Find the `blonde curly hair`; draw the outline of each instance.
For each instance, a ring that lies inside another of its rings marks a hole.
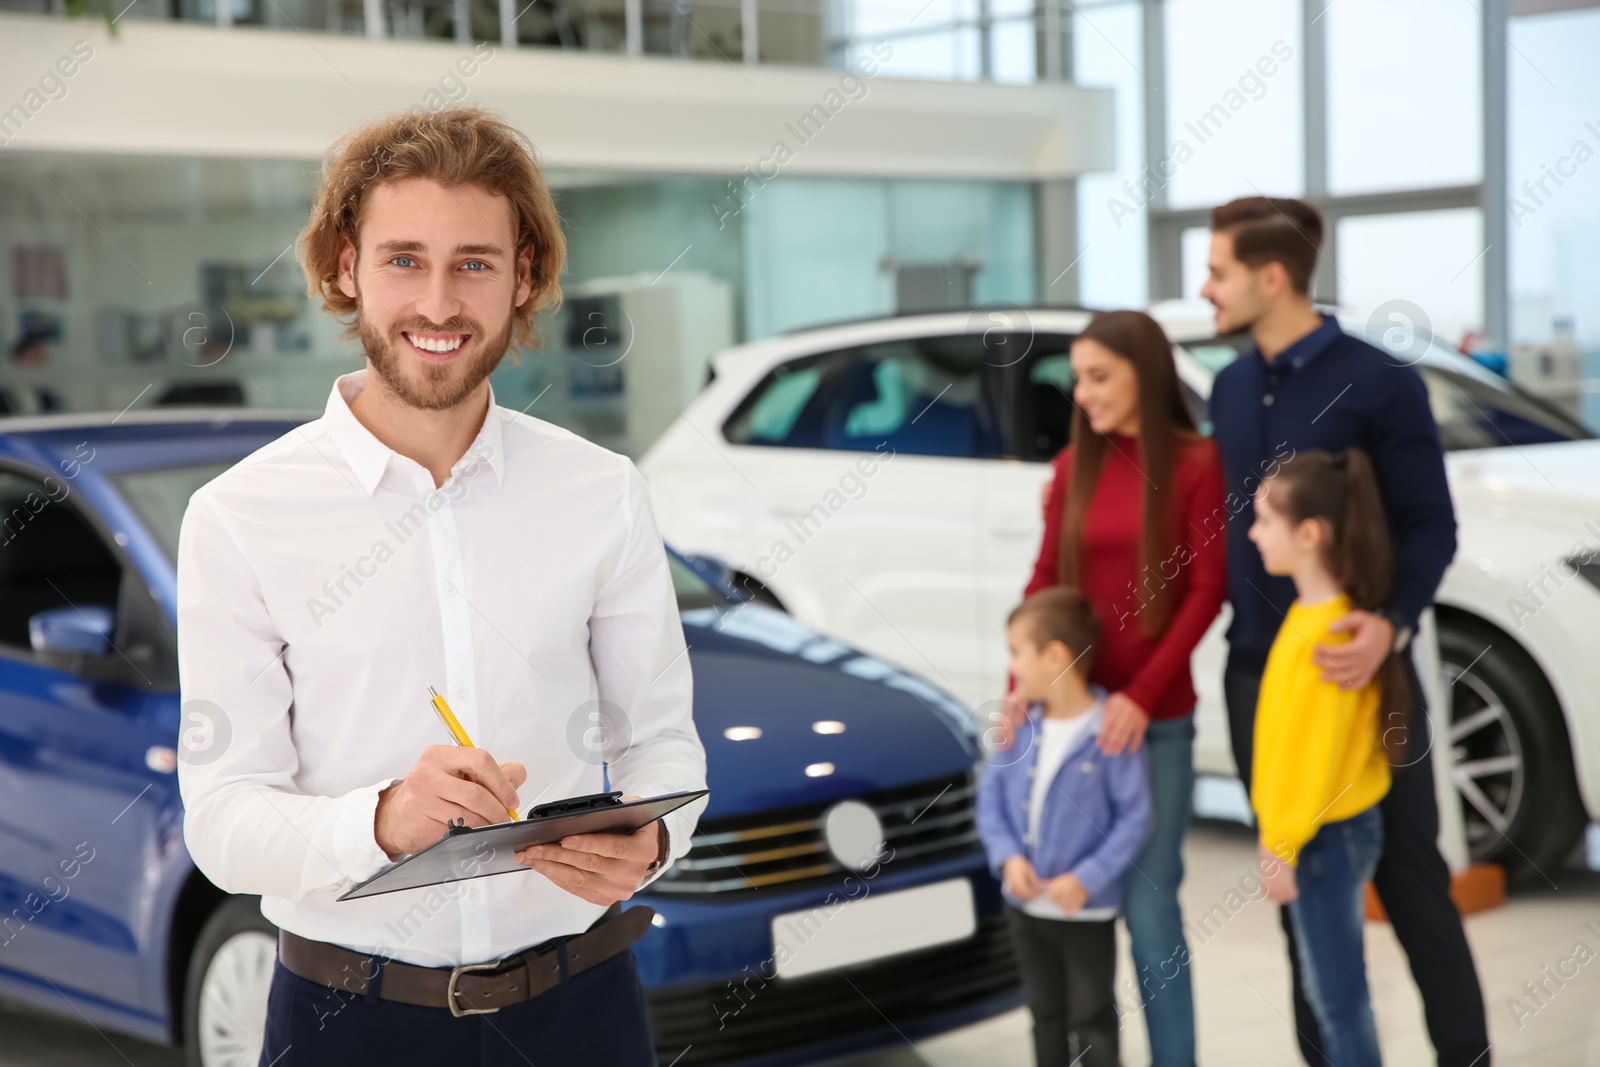
[[[517,348],[538,348],[538,311],[559,305],[566,250],[559,214],[530,142],[521,132],[481,108],[451,108],[436,112],[417,110],[398,113],[347,134],[331,147],[323,162],[321,181],[310,219],[297,240],[297,254],[307,281],[307,292],[332,314],[350,317],[345,335],[355,337],[358,300],[344,294],[338,286],[339,258],[346,246],[359,248],[358,234],[363,204],[370,190],[383,183],[423,177],[447,186],[472,185],[510,200],[517,231],[515,241],[518,256],[528,251],[532,266],[530,297],[514,309],[512,339]]]

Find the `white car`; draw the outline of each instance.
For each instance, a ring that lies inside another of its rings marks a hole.
[[[985,716],[1006,686],[1003,621],[1027,583],[1042,535],[1041,489],[1068,431],[1072,381],[1067,347],[1091,314],[1077,309],[1012,308],[914,315],[831,326],[734,347],[714,356],[712,381],[641,460],[665,537],[686,553],[720,559],[739,584],[811,625],[944,684]],[[1440,657],[1452,704],[1454,771],[1472,858],[1543,867],[1561,864],[1600,805],[1600,446],[1583,426],[1464,357],[1433,347],[1413,361],[1427,386],[1442,437],[1457,515],[1459,548],[1436,599]],[[1194,654],[1198,698],[1196,764],[1202,774],[1234,775],[1221,689],[1227,607]],[[1209,433],[1206,408],[1213,373],[1239,352],[1239,344],[1213,338],[1209,318],[1158,312],[1173,339],[1181,382],[1198,424]]]

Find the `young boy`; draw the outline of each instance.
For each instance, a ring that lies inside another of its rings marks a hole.
[[[1033,1015],[1033,1037],[1038,1067],[1115,1067],[1119,1062],[1117,1017],[1114,1003],[1115,925],[1130,861],[1142,845],[1151,816],[1145,750],[1108,756],[1096,745],[1105,691],[1086,682],[1101,629],[1090,604],[1073,589],[1056,586],[1029,596],[1008,618],[1009,669],[1017,684],[1012,696],[1030,709],[1011,746],[992,755],[979,788],[976,819],[992,872],[1002,879],[1002,893]]]

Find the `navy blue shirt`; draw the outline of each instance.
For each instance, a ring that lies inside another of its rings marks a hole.
[[[1429,605],[1456,550],[1456,525],[1439,436],[1422,379],[1416,370],[1364,341],[1344,333],[1333,318],[1324,315],[1322,325],[1267,361],[1256,348],[1242,355],[1215,377],[1209,409],[1223,467],[1228,540],[1227,584],[1234,615],[1227,634],[1231,655],[1246,663],[1262,664],[1296,592],[1291,577],[1267,575],[1258,550],[1246,534],[1254,519],[1253,493],[1277,463],[1302,450],[1359,447],[1369,456],[1377,478],[1394,549],[1394,587],[1387,606],[1414,630],[1420,614]]]

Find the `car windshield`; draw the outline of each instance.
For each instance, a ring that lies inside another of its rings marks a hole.
[[[190,497],[202,486],[233,465],[225,462],[190,465],[126,472],[114,478],[122,493],[170,560],[175,561],[182,518]],[[669,570],[680,612],[725,605],[730,599],[669,550],[668,555]]]

